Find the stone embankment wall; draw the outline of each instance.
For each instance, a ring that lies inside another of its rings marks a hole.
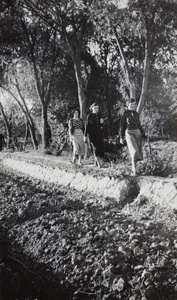
[[[73,188],[80,191],[87,192],[106,198],[113,198],[120,204],[125,204],[132,201],[138,197],[151,199],[158,204],[167,205],[174,209],[177,209],[177,178],[167,178],[148,176],[139,176],[135,177],[129,176],[115,176],[101,175],[93,175],[88,173],[84,168],[75,170],[68,166],[69,164],[58,163],[57,165],[53,164],[50,167],[49,161],[40,158],[40,163],[37,159],[26,159],[23,157],[12,155],[3,157],[2,164],[6,169],[9,169],[13,172],[20,172],[25,175],[27,175],[45,182],[67,187],[69,188]]]

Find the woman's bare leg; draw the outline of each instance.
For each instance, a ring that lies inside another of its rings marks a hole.
[[[97,157],[95,157],[96,164],[98,168],[102,168],[101,167],[100,159]]]
[[[72,162],[75,166],[76,162],[76,156],[73,152],[73,158]]]
[[[78,161],[78,165],[81,166],[82,164],[82,155],[79,155]]]
[[[133,175],[136,175],[136,161],[132,160],[132,169]]]

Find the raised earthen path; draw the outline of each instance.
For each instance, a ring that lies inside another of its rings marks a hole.
[[[82,168],[74,168],[69,161],[69,157],[63,156],[58,157],[47,155],[42,156],[38,153],[22,152],[9,153],[1,152],[0,155],[1,163],[4,168],[14,172],[19,172],[26,176],[26,175],[45,182],[55,184],[59,186],[64,186],[69,188],[73,188],[80,191],[87,192],[106,198],[113,198],[119,203],[125,203],[134,201],[137,197],[151,199],[157,203],[169,206],[173,209],[177,210],[177,178],[169,178],[150,176],[126,176],[122,175],[116,176],[115,172],[111,176],[107,169],[102,169],[96,173],[92,172],[93,166],[86,163]]]

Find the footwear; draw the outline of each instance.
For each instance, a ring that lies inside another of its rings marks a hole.
[[[132,175],[136,176],[136,168],[134,167],[132,167]]]
[[[94,167],[97,167],[97,162],[98,161],[94,160]]]
[[[95,167],[101,168],[101,165],[97,162],[95,162],[94,164],[94,168]]]
[[[137,176],[137,174],[136,170],[132,170],[131,175],[133,176]]]
[[[133,176],[137,176],[137,173],[136,172],[132,172],[131,176],[132,175]]]

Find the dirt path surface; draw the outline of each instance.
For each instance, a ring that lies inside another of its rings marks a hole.
[[[3,155],[2,164],[5,169],[9,169],[13,172],[18,172],[27,178],[31,177],[44,182],[44,183],[67,187],[67,189],[74,188],[81,192],[88,192],[103,198],[110,198],[114,199],[119,203],[125,204],[133,201],[137,198],[146,198],[152,201],[154,201],[159,205],[163,204],[177,210],[177,177],[171,174],[169,178],[157,176],[132,176],[125,167],[123,172],[120,163],[112,166],[106,164],[100,169],[94,167],[91,159],[85,161],[82,167],[71,165],[69,156],[62,156],[56,157],[35,151],[30,152],[18,152],[6,154],[1,153],[0,156]]]
[[[167,206],[159,205],[145,197],[140,197],[130,203],[119,204],[113,199],[100,197],[59,186],[23,176],[17,172],[13,173],[3,168],[0,174],[1,195],[0,200],[1,211],[0,215],[1,237],[1,262],[0,266],[1,276],[1,300],[53,300],[62,299],[85,300],[89,299],[106,300],[116,299],[133,300],[177,300],[176,274],[177,262],[177,237],[176,211]]]

